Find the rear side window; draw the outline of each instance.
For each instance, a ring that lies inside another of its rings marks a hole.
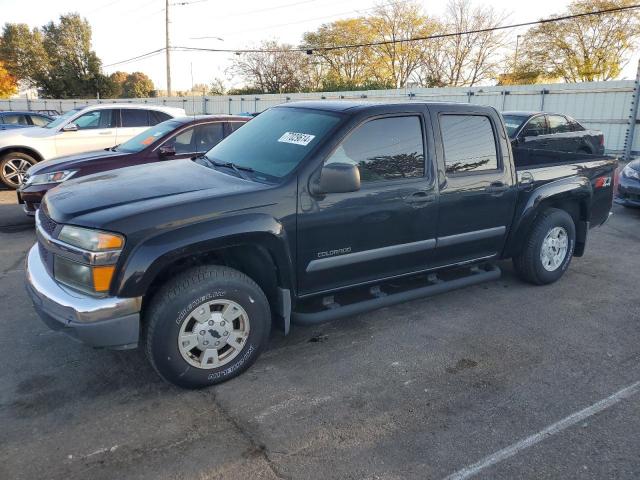
[[[239,122],[235,121],[237,122],[229,122],[228,124],[230,128],[230,132],[232,133],[234,132],[246,123],[247,122]]]
[[[478,171],[498,169],[498,162],[495,138],[491,122],[487,116],[477,115],[447,115],[440,116],[440,126],[442,135],[446,170],[447,174],[465,173]]]
[[[9,115],[4,115],[1,119],[0,123],[10,124],[29,125],[26,115],[20,114],[7,114]]]
[[[149,124],[150,126],[154,126],[159,123],[163,122],[172,118],[171,116],[163,112],[151,110],[149,112]]]
[[[139,109],[122,109],[121,112],[122,127],[144,127],[149,126],[148,111]]]
[[[424,176],[424,149],[421,123],[419,117],[415,116],[394,117],[372,120],[359,127],[335,150],[326,163],[346,163],[358,166],[362,182],[421,177]]]

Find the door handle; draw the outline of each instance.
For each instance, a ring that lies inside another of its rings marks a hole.
[[[495,194],[501,193],[507,190],[508,186],[501,181],[495,181],[497,182],[492,182],[486,189],[486,191]]]
[[[428,191],[418,191],[404,198],[404,201],[409,204],[428,203],[435,201],[436,195]]]
[[[99,132],[99,135],[111,135],[114,133],[111,131],[102,131],[104,132]]]

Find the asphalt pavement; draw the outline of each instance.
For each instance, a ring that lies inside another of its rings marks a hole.
[[[592,231],[585,257],[574,259],[566,275],[554,286],[536,287],[517,280],[508,262],[501,263],[504,273],[500,280],[311,328],[295,327],[289,337],[274,332],[269,349],[248,372],[229,382],[203,391],[184,391],[161,382],[139,351],[118,352],[93,350],[45,327],[38,318],[24,291],[23,258],[35,238],[31,227],[0,233],[0,439],[0,478],[5,479],[424,479],[459,478],[512,479],[640,479],[640,212],[616,207],[608,224]]]

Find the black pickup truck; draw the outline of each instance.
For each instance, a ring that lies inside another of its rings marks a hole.
[[[27,257],[27,288],[39,314],[47,324],[93,346],[124,349],[142,346],[160,376],[181,387],[196,388],[222,382],[244,371],[266,346],[272,324],[288,332],[291,324],[314,324],[497,278],[501,271],[492,261],[511,257],[519,276],[534,284],[548,284],[560,279],[573,257],[583,255],[589,229],[607,221],[612,203],[615,159],[600,156],[523,150],[514,158],[502,118],[493,108],[462,104],[415,103],[301,102],[276,107],[264,112],[201,157],[126,168],[73,179],[50,191],[36,214],[37,242]]]

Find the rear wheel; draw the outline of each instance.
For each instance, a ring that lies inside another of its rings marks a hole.
[[[144,339],[146,354],[156,371],[167,381],[183,388],[201,388],[228,380],[246,370],[257,358],[267,343],[271,325],[271,316],[268,301],[259,286],[243,273],[227,267],[217,266],[208,266],[190,269],[165,285],[154,298],[144,319],[145,325]]]
[[[0,159],[0,181],[6,186],[12,189],[17,189],[23,182],[27,170],[33,165],[37,163],[36,159],[27,154],[20,152],[9,152]]]
[[[535,222],[520,254],[512,259],[517,273],[523,280],[539,285],[552,283],[558,280],[564,273],[570,264],[575,246],[575,227],[572,217],[564,210],[550,208],[542,213]]]

